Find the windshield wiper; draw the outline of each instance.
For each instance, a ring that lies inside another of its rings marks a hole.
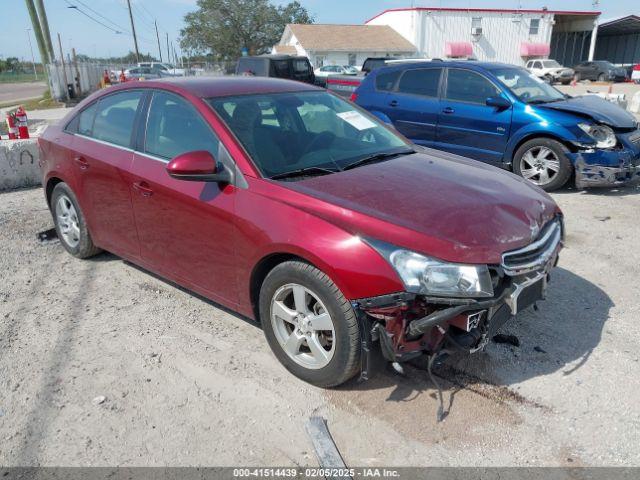
[[[529,104],[541,104],[552,103],[562,101],[567,99],[565,98],[562,98],[558,99],[542,99],[532,100],[525,103]]]
[[[279,173],[268,178],[273,179],[281,179],[292,178],[311,175],[322,175],[334,173],[338,172],[339,170],[315,166],[311,166],[313,167],[308,167],[294,170],[287,172]]]
[[[360,159],[344,166],[342,170],[347,170],[355,168],[366,164],[373,163],[390,159],[394,157],[412,154],[416,152],[412,149],[405,150],[393,152],[378,153]]]

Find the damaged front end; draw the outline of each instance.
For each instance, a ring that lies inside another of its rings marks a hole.
[[[620,186],[632,184],[640,182],[640,129],[629,132],[624,132],[616,134],[617,142],[615,147],[606,149],[588,147],[578,148],[576,152],[567,153],[574,166],[575,170],[575,182],[577,188]]]
[[[506,322],[520,311],[532,306],[539,300],[544,299],[550,271],[557,263],[559,251],[562,247],[564,234],[561,216],[546,225],[536,240],[523,248],[504,253],[501,264],[488,266],[494,293],[490,298],[458,298],[406,292],[356,300],[352,304],[359,317],[362,339],[362,368],[361,379],[367,379],[370,374],[371,356],[378,346],[383,356],[388,362],[404,362],[426,354],[434,358],[437,354],[450,351],[459,351],[471,354],[481,350]]]

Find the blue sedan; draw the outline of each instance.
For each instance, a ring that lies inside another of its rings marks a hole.
[[[569,97],[520,67],[503,64],[466,61],[434,61],[404,64],[376,69],[367,76],[352,97],[356,103],[390,124],[416,144],[447,151],[493,164],[508,169],[548,191],[563,187],[574,173],[577,187],[618,185],[640,180],[640,129],[634,117],[623,109],[596,96]]]

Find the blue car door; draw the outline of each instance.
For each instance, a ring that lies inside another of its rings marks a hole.
[[[487,106],[487,98],[503,96],[501,89],[485,76],[472,70],[457,67],[447,69],[443,95],[437,121],[437,131],[435,147],[446,151],[494,164],[502,163],[506,145],[509,138],[513,107],[504,108]]]
[[[439,94],[440,84],[443,67],[418,67],[405,70],[402,74],[394,89],[385,96],[385,104],[383,112],[392,122],[397,130],[416,144],[427,146],[432,146],[436,136],[436,127],[440,105]]]

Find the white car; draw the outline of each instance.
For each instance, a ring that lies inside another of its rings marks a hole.
[[[564,67],[555,60],[539,59],[527,61],[526,67],[531,73],[538,77],[543,79],[549,83],[559,82],[565,85],[569,84],[572,80],[575,74],[573,69]]]
[[[151,68],[153,71],[165,76],[185,76],[185,69],[177,68],[172,65],[167,63],[155,62],[140,62],[137,67],[147,68]]]
[[[326,83],[326,78],[330,75],[358,75],[358,69],[352,66],[330,65],[325,65],[314,70],[314,74],[316,78],[316,82],[322,84]]]

